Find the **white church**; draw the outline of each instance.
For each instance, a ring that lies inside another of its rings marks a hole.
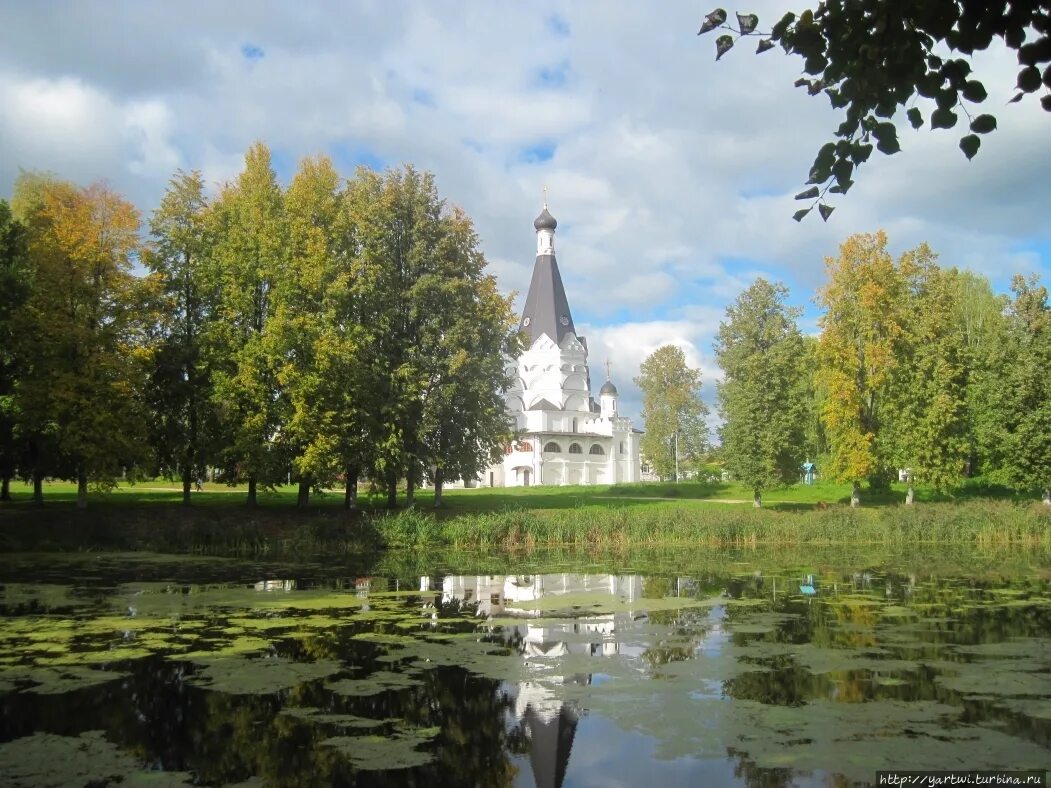
[[[534,222],[537,239],[537,255],[520,325],[526,346],[519,358],[510,361],[507,371],[513,382],[506,394],[507,409],[516,429],[516,440],[508,447],[502,462],[492,467],[478,483],[486,486],[509,487],[537,485],[609,484],[640,481],[639,431],[618,410],[618,392],[608,375],[600,389],[598,403],[592,395],[586,338],[577,334],[555,256],[554,236],[557,222],[545,206]]]

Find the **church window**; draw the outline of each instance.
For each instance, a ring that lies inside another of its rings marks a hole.
[[[577,443],[572,443],[569,448],[569,454],[583,454],[581,445]]]
[[[573,418],[572,423],[572,430],[574,433],[578,431],[578,420],[577,418]]]
[[[590,455],[598,455],[603,456],[604,452],[602,446],[598,444],[593,444],[590,449],[589,452]]]
[[[619,450],[621,455],[625,455],[626,454],[624,441],[623,443],[623,440],[620,444]]]
[[[561,453],[561,448],[558,443],[552,441],[547,443],[544,447],[544,452]]]

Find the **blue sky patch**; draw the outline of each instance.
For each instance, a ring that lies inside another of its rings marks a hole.
[[[412,91],[412,101],[417,104],[432,108],[436,106],[435,98],[433,93],[423,88],[417,88]]]
[[[263,49],[256,44],[248,42],[241,46],[241,52],[244,58],[250,61],[256,61],[265,57],[265,53]]]
[[[359,166],[365,166],[381,173],[387,166],[387,162],[368,147],[351,143],[335,143],[330,148],[332,157],[337,170],[348,175]]]
[[[557,14],[553,14],[546,19],[546,29],[551,33],[559,37],[569,37],[571,30],[568,22]]]
[[[570,72],[570,65],[568,59],[557,64],[543,67],[537,72],[536,79],[536,84],[541,87],[548,88],[560,88],[565,86]]]
[[[558,146],[553,141],[545,141],[530,146],[521,150],[518,157],[521,162],[532,164],[538,164],[546,162],[552,159]]]

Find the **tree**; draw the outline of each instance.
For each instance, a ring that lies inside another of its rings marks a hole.
[[[999,397],[994,402],[995,421],[988,437],[998,470],[997,474],[1003,481],[1021,491],[1042,490],[1044,504],[1051,504],[1051,374],[1051,306],[1048,302],[1048,290],[1033,276],[1027,279],[1017,274],[1010,285],[1014,296],[1008,310],[1006,338],[994,362]]]
[[[906,504],[914,501],[914,477],[940,490],[952,489],[960,483],[968,455],[968,369],[964,334],[957,318],[956,300],[958,292],[953,275],[937,267],[934,254],[925,244],[902,255],[899,267],[906,284],[901,355],[895,369],[894,399],[897,416],[892,427],[895,432],[897,465],[909,471]]]
[[[276,367],[277,384],[288,402],[288,418],[282,437],[292,458],[292,466],[299,479],[298,507],[307,506],[312,484],[331,481],[344,466],[338,454],[339,433],[335,429],[334,419],[340,405],[332,399],[341,387],[353,388],[353,373],[331,376],[332,369],[320,362],[344,336],[346,327],[326,306],[326,293],[348,266],[339,187],[340,178],[327,157],[304,158],[285,196],[288,264],[282,268],[283,275],[275,281],[273,314],[267,336]]]
[[[216,303],[214,282],[206,259],[213,243],[208,230],[208,206],[204,194],[203,178],[199,172],[184,173],[180,171],[173,178],[149,225],[155,242],[144,257],[159,295],[157,333],[151,379],[151,436],[161,471],[175,473],[182,482],[184,506],[191,503],[191,482],[203,475],[215,446],[218,428],[213,403],[213,385],[206,339],[215,318]]]
[[[664,345],[655,350],[641,365],[640,375],[633,380],[643,392],[643,416],[646,432],[641,441],[641,450],[661,478],[671,477],[673,481],[678,481],[678,462],[680,458],[699,459],[707,447],[707,427],[704,419],[708,412],[707,407],[700,398],[701,372],[688,366],[683,351],[678,346]]]
[[[965,466],[965,475],[993,471],[989,449],[994,444],[989,435],[996,430],[996,404],[1000,399],[1000,385],[995,362],[999,348],[1005,345],[1007,327],[1005,315],[1009,301],[1006,296],[994,294],[987,279],[972,272],[955,269],[947,271],[953,291],[953,320],[961,336],[964,368],[966,372],[966,422],[967,460]]]
[[[255,143],[245,154],[245,168],[234,183],[225,188],[216,201],[213,214],[214,253],[209,256],[211,273],[218,285],[217,319],[208,342],[213,342],[217,359],[221,359],[214,370],[214,401],[223,416],[228,470],[231,480],[244,477],[248,483],[248,505],[256,505],[258,483],[271,484],[286,466],[280,450],[285,403],[278,388],[276,365],[267,334],[273,314],[275,281],[281,278],[286,250],[286,229],[282,192],[272,168],[269,150],[261,143]]]
[[[10,501],[10,481],[14,476],[21,455],[15,433],[16,417],[13,393],[18,374],[18,360],[15,354],[16,339],[13,325],[14,315],[29,296],[29,274],[26,245],[26,228],[14,216],[8,203],[0,199],[0,501]]]
[[[825,258],[829,282],[820,290],[816,301],[827,310],[820,320],[822,330],[818,347],[817,383],[822,389],[824,423],[830,451],[828,471],[834,479],[852,482],[851,506],[860,503],[860,481],[866,478],[877,487],[885,483],[895,460],[893,435],[895,371],[902,340],[906,283],[886,248],[887,236],[882,233],[853,235],[841,246],[839,258]]]
[[[85,507],[89,479],[106,486],[143,455],[144,416],[140,392],[145,376],[139,320],[141,293],[130,269],[139,250],[139,220],[135,208],[101,184],[82,189],[67,183],[35,180],[28,185],[34,190],[27,248],[35,284],[29,297],[14,318],[22,366],[14,394],[22,430],[33,447],[29,457],[38,498],[44,468],[78,482],[77,507]]]
[[[494,277],[484,273],[486,262],[470,219],[458,208],[443,217],[444,233],[435,254],[440,268],[423,278],[414,289],[420,312],[428,316],[421,326],[428,376],[422,395],[424,404],[420,434],[420,458],[431,473],[435,488],[435,507],[441,507],[443,485],[447,479],[472,479],[499,458],[512,433],[503,396],[509,383],[503,360],[518,351],[517,322],[510,299],[500,296]]]
[[[813,186],[796,197],[814,200],[825,220],[833,209],[819,200],[827,192],[844,194],[850,189],[855,168],[868,159],[874,147],[888,156],[900,150],[894,115],[918,96],[930,100],[923,106],[910,106],[905,114],[912,128],[922,127],[926,108],[931,128],[955,128],[963,113],[969,128],[958,144],[968,160],[978,152],[982,136],[996,129],[996,117],[988,113],[973,116],[967,105],[979,105],[987,99],[985,84],[972,73],[971,56],[998,41],[1016,52],[1019,66],[1013,103],[1043,88],[1051,89],[1051,67],[1044,67],[1051,59],[1051,3],[1047,0],[1007,0],[1001,3],[981,3],[964,0],[906,3],[872,0],[845,2],[819,0],[815,7],[784,15],[768,34],[757,33],[757,15],[737,13],[737,26],[726,25],[727,13],[718,8],[705,18],[700,34],[723,26],[739,36],[724,34],[716,40],[717,60],[743,36],[760,35],[758,54],[780,44],[786,52],[803,58],[803,75],[794,83],[812,95],[825,94],[834,108],[844,110],[845,118],[834,134],[837,140],[821,147],[807,181]],[[1040,98],[1043,108],[1051,112],[1051,92]],[[811,211],[813,205],[796,213],[797,221]]]
[[[735,477],[753,489],[755,507],[761,506],[761,491],[767,488],[788,484],[797,479],[804,456],[804,436],[807,412],[807,376],[804,342],[795,322],[802,310],[785,307],[786,287],[759,278],[727,308],[727,320],[721,324],[715,343],[716,358],[726,377],[717,387],[720,410],[724,423],[720,431],[726,467]]]
[[[424,323],[433,317],[427,299],[430,277],[437,276],[440,269],[436,251],[444,232],[442,224],[443,202],[438,198],[433,176],[408,167],[381,175],[365,169],[359,170],[354,191],[354,221],[358,240],[356,293],[361,314],[367,316],[373,339],[369,344],[362,368],[373,385],[372,464],[378,481],[386,489],[389,508],[397,505],[398,480],[406,479],[408,504],[422,473],[420,442],[426,390],[430,382],[429,349],[422,336]]]

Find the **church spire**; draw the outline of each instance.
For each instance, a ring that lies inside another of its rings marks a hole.
[[[575,330],[565,291],[555,258],[553,237],[557,222],[547,209],[545,189],[545,205],[533,224],[537,234],[537,255],[532,277],[523,311],[521,327],[528,334],[530,346],[542,334],[546,334],[558,345],[566,334]]]

